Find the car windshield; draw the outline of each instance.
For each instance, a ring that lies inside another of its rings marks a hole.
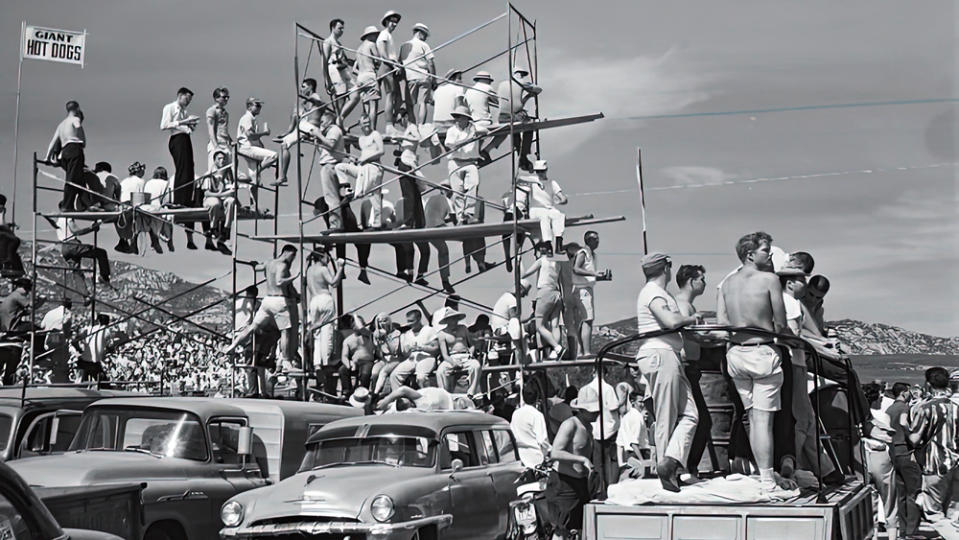
[[[86,410],[77,433],[68,450],[98,450],[140,452],[160,456],[205,461],[208,455],[206,442],[201,424],[196,416],[187,412],[144,408],[94,407]]]
[[[4,414],[0,414],[0,452],[3,452],[7,447],[13,420],[10,416]]]
[[[372,463],[382,463],[397,466],[424,467],[433,467],[435,462],[436,446],[433,441],[425,437],[385,435],[368,437],[335,438],[317,441],[309,445],[300,470],[304,471],[321,467],[341,464]]]

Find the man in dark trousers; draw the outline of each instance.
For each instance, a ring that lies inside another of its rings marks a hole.
[[[174,162],[175,172],[173,187],[173,203],[185,207],[198,206],[194,196],[195,190],[194,180],[195,176],[193,150],[191,136],[197,125],[198,117],[188,114],[187,109],[194,95],[190,89],[182,87],[177,91],[177,100],[164,106],[160,126],[160,130],[170,133],[168,148]],[[193,222],[185,224],[187,231],[187,249],[197,249],[192,237]]]
[[[64,211],[82,211],[86,208],[79,208],[77,198],[83,192],[80,188],[85,186],[84,177],[84,151],[86,139],[84,130],[82,126],[83,116],[79,103],[71,100],[66,103],[67,117],[60,122],[48,147],[46,155],[48,161],[59,163],[66,173],[66,181],[63,191],[63,198],[60,204],[60,209]]]
[[[896,382],[892,390],[895,401],[887,410],[892,430],[892,456],[896,482],[897,502],[899,518],[899,531],[907,538],[916,538],[922,513],[916,500],[922,488],[922,470],[916,460],[911,447],[909,417],[911,393],[908,383]]]

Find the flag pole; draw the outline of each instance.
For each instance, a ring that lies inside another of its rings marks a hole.
[[[641,208],[642,223],[643,245],[644,255],[648,254],[647,226],[646,215],[646,209],[644,187],[642,168],[642,155],[641,148],[637,148],[637,178],[638,182]]]
[[[18,171],[18,153],[19,127],[21,96],[22,64],[23,65],[26,21],[22,20],[19,48],[18,65],[17,85],[15,119],[14,134],[15,138],[14,142],[13,177],[13,188],[11,210],[11,223],[16,224],[16,198]]]

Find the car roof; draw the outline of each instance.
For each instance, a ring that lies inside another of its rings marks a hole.
[[[21,407],[21,400],[26,404],[57,401],[66,402],[90,402],[109,397],[125,397],[146,396],[134,392],[111,390],[99,390],[90,388],[70,387],[54,387],[28,388],[25,395],[22,388],[14,387],[0,388],[0,407]]]
[[[278,409],[286,413],[300,412],[305,413],[341,415],[354,411],[352,407],[298,401],[282,400],[214,398],[210,397],[183,397],[168,396],[164,397],[116,398],[103,399],[95,402],[90,406],[129,407],[140,407],[190,411],[204,418],[219,416],[242,416],[252,412],[263,412],[269,409]]]
[[[374,426],[382,426],[399,425],[423,428],[437,433],[450,426],[465,425],[509,425],[504,419],[476,411],[463,410],[430,412],[412,411],[394,412],[378,415],[364,416],[338,420],[327,425],[321,431],[338,428],[367,425]]]

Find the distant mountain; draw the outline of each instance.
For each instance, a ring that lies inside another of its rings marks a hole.
[[[831,321],[827,323],[829,327],[833,328],[844,346],[844,350],[851,355],[884,355],[888,354],[953,355],[959,353],[959,337],[948,338],[932,336],[881,323],[868,323],[856,320],[845,319],[837,321]],[[603,344],[636,333],[636,318],[635,317],[599,326],[594,335],[594,351]]]
[[[171,273],[152,270],[138,265],[112,260],[111,252],[111,280],[114,290],[97,287],[98,311],[125,317],[127,313],[138,313],[144,321],[138,321],[137,325],[148,325],[152,322],[168,323],[172,317],[156,309],[148,309],[148,302],[154,304],[183,293],[197,286]],[[67,296],[74,300],[74,313],[84,313],[82,293],[84,289],[78,278],[71,272],[57,269],[40,268],[37,292],[47,298],[58,299]],[[163,304],[162,309],[178,316],[183,317],[214,302],[227,299],[229,295],[223,291],[211,286],[203,286]],[[225,301],[189,317],[191,321],[223,330],[228,326],[230,318],[229,302]],[[38,252],[38,258],[41,266],[65,267],[65,263],[58,247],[45,243]],[[20,252],[29,276],[32,266],[30,244],[25,241],[21,246]],[[40,307],[38,317],[53,306]],[[87,272],[85,281],[90,287],[91,277]],[[92,266],[88,260],[83,266]],[[57,283],[67,285],[61,288]],[[113,251],[107,246],[108,253]],[[191,325],[184,325],[188,330]]]

